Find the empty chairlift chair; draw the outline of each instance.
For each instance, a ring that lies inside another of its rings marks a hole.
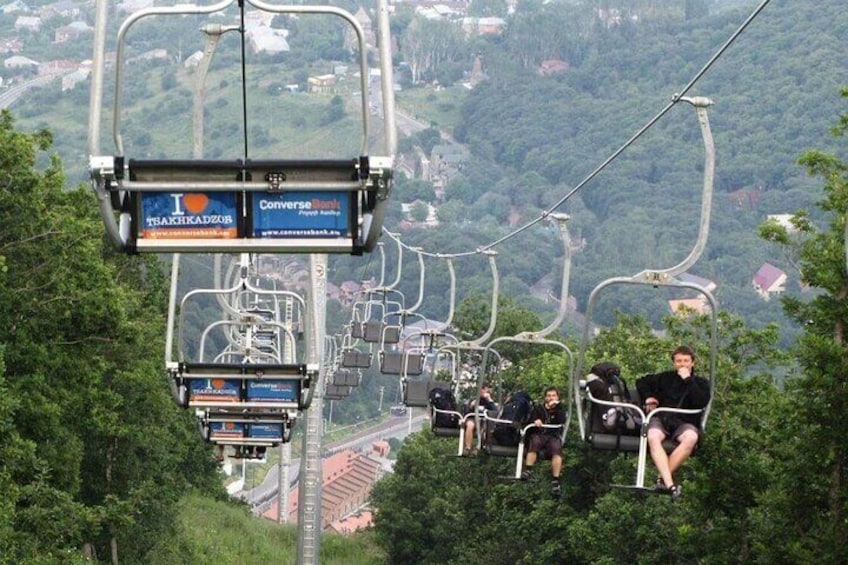
[[[190,159],[141,159],[126,154],[122,135],[123,99],[128,31],[141,21],[154,17],[216,14],[236,4],[235,0],[225,0],[205,6],[182,4],[178,6],[144,8],[129,15],[121,25],[115,42],[113,128],[114,154],[103,154],[98,146],[99,135],[90,138],[89,167],[92,186],[98,196],[101,214],[109,237],[118,248],[129,253],[208,252],[336,253],[357,254],[373,250],[380,235],[392,181],[395,138],[393,111],[384,112],[386,148],[377,156],[369,149],[369,77],[364,30],[354,15],[334,6],[274,5],[254,0],[237,3],[243,14],[246,7],[274,14],[319,14],[339,17],[352,27],[358,44],[362,133],[358,154],[326,159],[256,159],[248,156],[248,123],[244,123],[244,147],[242,155],[218,160]],[[102,98],[103,72],[94,72],[90,131],[99,132],[101,111],[97,104]],[[105,65],[106,41],[95,41],[95,63],[100,71]],[[384,107],[393,109],[391,85],[382,85]],[[381,60],[383,81],[391,80],[389,63]],[[242,92],[244,111],[238,119],[247,120],[248,97]],[[241,60],[242,81],[246,80],[247,61]],[[317,213],[308,215],[299,214],[304,208]],[[247,40],[245,32],[240,32],[242,46]]]

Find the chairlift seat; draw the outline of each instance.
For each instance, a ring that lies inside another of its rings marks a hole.
[[[364,234],[360,233],[363,216],[374,212],[379,192],[385,195],[391,176],[391,159],[363,156],[350,159],[316,160],[151,160],[129,159],[125,167],[125,157],[92,157],[92,178],[105,178],[112,193],[130,195],[127,201],[113,197],[113,203],[120,203],[120,212],[129,212],[131,235],[127,247],[129,252],[293,252],[361,254],[365,249]]]
[[[325,394],[328,397],[336,397],[345,398],[351,394],[353,387],[344,385],[327,384]]]
[[[496,438],[495,431],[498,424],[510,426],[514,424],[509,420],[500,419],[495,416],[485,414],[483,420],[483,450],[490,455],[495,456],[510,457],[514,457],[518,454],[519,444],[524,441],[524,436],[520,437],[518,441],[515,445],[510,445],[499,443]]]
[[[243,409],[267,408],[290,409],[306,409],[303,401],[305,388],[309,385],[311,377],[317,373],[317,369],[308,370],[305,364],[272,364],[260,363],[246,364],[210,363],[180,363],[173,377],[188,389],[188,407],[212,409],[217,408],[231,408],[236,405]]]
[[[460,435],[462,423],[463,422],[461,413],[457,411],[439,409],[434,406],[430,405],[430,417],[431,431],[438,437],[456,437]],[[456,424],[451,426],[437,425],[438,415],[445,415],[454,417]],[[437,381],[430,381],[430,389],[437,388],[436,383],[442,386],[446,383],[440,383]]]
[[[360,373],[342,369],[335,371],[332,375],[332,379],[331,384],[337,386],[355,387],[359,385],[360,379]]]
[[[363,323],[363,333],[362,337],[363,341],[370,343],[380,343],[382,339],[384,324],[378,321],[369,321]]]
[[[372,360],[372,353],[368,352],[362,352],[352,349],[343,351],[341,363],[343,367],[350,368],[370,368]]]
[[[411,380],[403,379],[401,384],[403,397],[403,404],[408,407],[417,407],[426,408],[430,406],[429,396],[431,391],[437,388],[444,388],[446,383],[442,381],[430,380]]]
[[[403,392],[403,404],[408,407],[420,407],[425,408],[429,406],[429,385],[430,381],[404,381],[402,386]]]
[[[383,374],[413,376],[417,376],[423,374],[424,362],[424,355],[419,353],[397,352],[385,351],[381,353],[381,362],[380,369]]]
[[[387,344],[396,344],[400,342],[402,330],[402,327],[398,325],[385,325],[382,335],[382,343]]]
[[[201,414],[201,419],[207,423],[228,422],[250,424],[286,424],[294,421],[297,416],[296,412],[275,410],[232,410],[220,409],[218,410],[209,410]]]

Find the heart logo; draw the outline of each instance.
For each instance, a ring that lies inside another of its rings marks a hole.
[[[208,198],[205,194],[199,193],[191,193],[184,196],[183,201],[185,207],[191,214],[199,214],[205,210],[209,202]]]

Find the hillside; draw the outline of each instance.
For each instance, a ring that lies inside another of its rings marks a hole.
[[[564,196],[663,108],[743,22],[755,2],[714,2],[711,15],[685,17],[675,3],[621,4],[630,19],[610,20],[588,15],[582,3],[528,4],[508,17],[504,34],[461,44],[460,52],[478,52],[486,78],[470,92],[457,83],[445,89],[410,85],[402,69],[397,72],[406,89],[398,94],[398,106],[451,133],[471,151],[463,170],[449,179],[443,198],[436,202],[442,222],[437,229],[419,230],[403,225],[400,203],[414,200],[409,185],[398,186],[386,227],[403,232],[405,240],[432,253],[467,252],[500,238]],[[710,97],[717,103],[709,112],[717,151],[716,189],[708,247],[692,273],[716,283],[719,304],[758,325],[774,320],[787,327],[777,301],[763,302],[752,289],[751,280],[764,261],[789,271],[786,259],[760,243],[755,230],[768,214],[792,213],[816,201],[816,188],[795,162],[810,147],[838,148],[827,135],[829,118],[837,113],[839,77],[844,65],[840,39],[847,32],[839,1],[770,4],[688,92]],[[670,111],[602,172],[558,209],[570,213],[572,238],[582,245],[574,260],[570,289],[582,309],[592,287],[605,277],[670,266],[685,258],[695,238],[701,183],[702,151],[694,112],[681,104]],[[331,64],[294,40],[288,58],[254,57],[247,73],[250,116],[279,116],[249,129],[251,149],[264,154],[314,155],[356,149],[358,125],[352,102],[338,121],[323,123],[338,94],[348,99],[358,83],[350,76],[335,94],[288,94],[281,86],[329,68]],[[127,150],[149,157],[190,155],[190,111],[194,74],[171,60],[134,63],[124,91]],[[54,85],[13,106],[24,127],[51,127],[72,184],[85,178],[85,88],[60,93]],[[240,84],[234,40],[222,41],[207,80],[206,154],[213,158],[240,152]],[[524,298],[534,309],[551,309],[529,295],[540,280],[558,280],[560,248],[551,230],[536,227],[498,247],[502,292]],[[655,322],[668,311],[667,300],[680,296],[661,294],[645,299],[628,291],[615,296],[598,311],[602,321],[611,322],[613,312],[639,300]],[[459,298],[491,286],[486,261],[470,259],[459,264]],[[338,280],[368,278],[377,266],[373,260],[335,258]],[[155,31],[159,37],[183,33],[182,53],[202,43],[192,17]],[[427,293],[434,299],[447,293],[447,279],[438,263],[428,272]],[[415,259],[407,256],[402,288],[410,297],[418,294]],[[435,318],[445,316],[444,300],[427,300],[422,311]],[[561,60],[564,71],[542,76],[538,69],[544,60]],[[788,271],[787,293],[798,294],[797,277]],[[409,12],[395,14],[396,30],[409,24]],[[279,66],[272,81],[260,70]],[[521,252],[529,243],[537,250],[532,255]],[[418,159],[414,151],[405,157],[409,164]],[[438,75],[443,83],[455,75]],[[104,109],[112,107],[107,92]],[[152,34],[143,45],[154,45]]]
[[[469,147],[473,156],[448,186],[439,214],[446,219],[437,230],[407,233],[408,241],[429,251],[466,252],[510,232],[509,220],[518,212],[522,222],[530,221],[572,189],[670,102],[742,23],[749,12],[731,11],[688,21],[672,19],[623,25],[590,33],[583,42],[559,49],[567,70],[541,77],[536,62],[520,66],[516,53],[527,45],[528,35],[508,33],[502,41],[489,43],[483,53],[488,79],[466,95],[457,95],[458,88],[432,90],[415,110],[440,125],[439,109],[462,105],[454,136]],[[775,320],[785,327],[787,344],[792,334],[776,299],[766,302],[757,296],[750,281],[766,261],[788,271],[787,294],[799,294],[798,278],[783,254],[759,241],[756,227],[770,215],[810,209],[821,193],[797,163],[802,153],[814,147],[840,152],[844,149],[828,135],[832,117],[839,113],[839,69],[845,69],[840,39],[847,29],[839,2],[808,2],[787,6],[772,2],[687,94],[707,96],[716,102],[709,112],[718,157],[710,236],[704,255],[691,272],[716,283],[719,303],[756,326]],[[644,268],[666,268],[684,259],[695,240],[702,182],[703,151],[694,111],[682,104],[672,109],[602,172],[558,209],[572,215],[572,238],[586,244],[575,256],[570,289],[582,308],[595,283],[609,276],[635,274]],[[560,253],[547,231],[536,228],[499,247],[499,265],[509,291],[525,297],[544,275],[559,276],[554,257]],[[600,308],[607,323],[616,309],[629,310],[637,300],[655,321],[669,311],[665,301],[679,296],[640,297],[625,291]],[[535,20],[558,26],[565,17],[554,7],[540,8]],[[471,284],[486,284],[484,270]],[[522,253],[529,243],[536,253]]]
[[[295,525],[279,526],[272,521],[258,519],[250,513],[248,509],[235,503],[216,501],[190,493],[181,501],[174,530],[180,534],[181,545],[162,544],[151,551],[146,562],[150,565],[171,565],[175,563],[260,565],[269,563],[282,564],[293,564],[297,562],[297,529]],[[321,563],[332,565],[371,565],[385,561],[384,553],[375,545],[372,534],[367,533],[348,537],[335,534],[322,535]]]

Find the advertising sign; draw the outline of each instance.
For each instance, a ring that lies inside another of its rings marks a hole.
[[[253,238],[327,238],[348,237],[350,228],[350,192],[314,192],[254,193],[252,206]]]
[[[189,389],[189,401],[239,402],[240,398],[241,380],[212,379],[191,379]]]
[[[182,239],[201,238],[228,239],[237,237],[237,217],[236,194],[227,192],[191,193],[176,192],[172,193],[153,193],[139,192],[141,215],[138,225],[139,237],[150,239]]]
[[[242,438],[244,437],[245,427],[244,423],[226,422],[212,422],[210,425],[210,439],[223,439]]]
[[[282,424],[250,424],[248,428],[248,437],[258,439],[276,439],[278,440],[282,438]]]
[[[292,402],[297,402],[298,398],[298,384],[300,381],[296,379],[264,379],[260,380],[249,380],[247,383],[247,400],[260,401],[265,400],[269,401]]]

